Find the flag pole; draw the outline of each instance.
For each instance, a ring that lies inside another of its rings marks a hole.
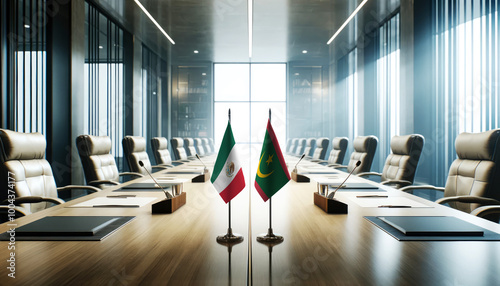
[[[284,241],[284,240],[283,236],[274,234],[273,232],[272,225],[272,197],[270,197],[269,200],[269,224],[268,233],[264,235],[264,234],[257,236],[257,241],[268,245],[273,245],[278,244]],[[269,107],[269,121],[271,121],[271,110]]]
[[[226,234],[217,236],[217,237],[216,241],[221,244],[228,245],[231,249],[232,245],[242,242],[244,240],[243,236],[242,236],[238,234],[233,234],[231,224],[231,199],[228,203],[228,229]],[[231,122],[231,111],[232,110],[228,109],[228,120],[230,124]]]

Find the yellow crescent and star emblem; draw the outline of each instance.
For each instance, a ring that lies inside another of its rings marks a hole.
[[[274,171],[274,170],[269,173],[265,174],[263,174],[260,170],[260,168],[261,162],[265,154],[265,152],[264,152],[261,157],[259,161],[257,172],[257,176],[261,178],[265,178],[271,175]],[[267,160],[265,161],[267,164],[268,165],[272,162],[273,158],[274,155],[269,155]]]

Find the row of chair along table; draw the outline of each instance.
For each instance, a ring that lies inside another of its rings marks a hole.
[[[326,160],[326,153],[329,147],[329,138],[291,138],[287,140],[286,153],[300,158],[304,153],[306,159],[333,168],[342,169],[355,175],[371,179],[375,176],[379,177],[379,183],[412,193],[416,190],[428,190],[442,193],[436,202],[497,222],[500,218],[500,129],[477,133],[462,133],[457,136],[455,146],[457,157],[450,167],[445,187],[437,187],[429,185],[413,185],[415,176],[422,152],[424,148],[424,136],[417,134],[392,137],[390,144],[391,151],[386,160],[382,172],[371,172],[371,166],[377,149],[378,139],[374,136],[357,136],[353,142],[353,151],[347,164],[342,166],[349,142],[348,138],[344,137],[333,138],[330,154]],[[357,161],[362,163],[355,169]]]
[[[97,192],[108,186],[120,184],[120,177],[127,176],[131,178],[142,177],[147,174],[145,167],[150,173],[154,169],[163,169],[172,167],[195,159],[196,153],[201,157],[215,153],[213,142],[211,138],[171,138],[172,149],[175,157],[173,160],[168,148],[168,140],[163,137],[156,137],[151,139],[151,146],[157,165],[152,165],[146,150],[146,138],[138,136],[125,136],[122,141],[124,156],[131,172],[119,172],[114,156],[111,152],[112,144],[110,137],[106,136],[81,135],[76,138],[76,144],[83,169],[87,185],[83,186],[71,185],[57,188],[51,166],[45,158],[46,144],[45,136],[40,133],[23,133],[5,129],[0,129],[0,159],[2,190],[0,200],[0,219],[2,223],[9,219],[9,209],[15,210],[14,219],[64,202],[60,197],[72,197],[60,193],[75,190],[84,190],[88,193]],[[15,208],[9,207],[8,195],[15,193]],[[143,161],[144,167],[139,166],[139,161]]]

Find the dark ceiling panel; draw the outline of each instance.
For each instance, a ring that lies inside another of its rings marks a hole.
[[[228,62],[249,62],[247,15],[247,0],[139,0],[174,40],[176,44],[172,45],[139,8],[133,0],[100,0],[95,2],[109,13],[146,45],[164,57],[171,51],[172,63],[183,63],[201,61]],[[254,0],[253,35],[253,49],[252,62],[327,61],[338,57],[354,47],[357,39],[362,31],[375,28],[374,23],[384,19],[398,8],[399,0],[370,0],[355,18],[329,47],[325,44],[362,0],[351,1],[341,0]],[[308,54],[303,54],[302,50],[307,50]],[[192,52],[198,50],[198,55]]]

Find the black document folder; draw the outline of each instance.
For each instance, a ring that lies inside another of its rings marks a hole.
[[[117,217],[87,216],[82,217],[78,216],[48,216],[50,217],[45,217],[16,229],[16,236],[91,236],[96,234],[97,232],[118,219]]]
[[[407,236],[483,236],[484,234],[483,228],[454,217],[448,216],[387,216],[385,217],[378,217],[379,219],[388,224],[402,233]]]
[[[67,240],[98,241],[103,239],[133,219],[133,216],[48,216],[35,221],[15,229],[15,235],[17,240]],[[0,240],[9,240],[9,233],[1,233]]]

